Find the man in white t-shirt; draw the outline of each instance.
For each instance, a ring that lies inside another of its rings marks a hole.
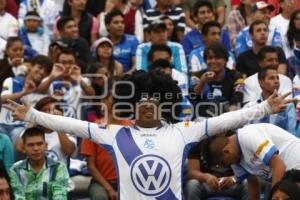
[[[7,41],[8,37],[17,36],[18,34],[18,23],[17,19],[7,12],[5,10],[7,0],[4,0],[0,1],[0,22],[1,26],[0,33],[0,38],[1,38]]]
[[[256,176],[259,176],[267,181],[272,179],[272,185],[280,181],[286,171],[292,169],[300,169],[300,156],[299,152],[300,144],[300,140],[288,132],[274,125],[263,123],[261,124],[251,124],[237,130],[236,134],[229,137],[217,137],[211,141],[209,147],[211,155],[217,163],[227,166],[231,166],[238,181],[242,181],[247,178],[248,182],[249,200],[259,199],[259,184]]]
[[[244,97],[243,102],[246,103],[255,101],[260,98],[260,97],[262,90],[259,84],[258,77],[258,73],[256,73],[251,76],[245,79],[244,84]],[[260,68],[265,68],[271,66],[277,69],[278,68],[279,60],[278,52],[276,48],[276,47],[269,46],[265,46],[259,51],[258,55],[259,65]],[[286,93],[292,91],[292,82],[289,77],[286,76],[278,73],[280,86],[278,92],[280,94]]]

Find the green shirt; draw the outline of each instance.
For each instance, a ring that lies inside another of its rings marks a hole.
[[[65,165],[61,163],[54,161],[47,157],[44,165],[37,174],[30,166],[27,159],[18,162],[14,164],[10,170],[11,184],[14,194],[15,200],[44,200],[48,199],[59,200],[67,200],[67,192],[69,176],[68,171]]]

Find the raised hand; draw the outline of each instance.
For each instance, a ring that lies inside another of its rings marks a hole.
[[[61,77],[64,73],[65,71],[65,67],[62,65],[57,63],[56,65],[55,63],[51,72],[50,76],[54,79]]]
[[[30,80],[25,82],[24,92],[27,94],[33,93],[36,89],[37,88],[35,83],[32,81]]]
[[[213,72],[206,72],[201,76],[201,80],[205,82],[206,83],[212,81],[215,77],[215,73]]]
[[[289,92],[281,96],[279,96],[276,90],[273,93],[267,100],[272,110],[272,113],[279,113],[284,111],[289,103],[295,103],[299,101],[295,98],[291,99],[286,99],[288,100],[284,99],[292,93],[290,92]]]
[[[3,107],[11,111],[12,111],[12,115],[14,119],[14,120],[23,121],[25,120],[25,117],[30,108],[30,106],[25,100],[22,105],[17,103],[16,102],[9,99],[10,100],[7,100],[9,104],[4,104]]]
[[[80,83],[81,75],[81,71],[80,67],[76,66],[78,65],[73,65],[70,70],[70,76],[72,80],[77,82]]]

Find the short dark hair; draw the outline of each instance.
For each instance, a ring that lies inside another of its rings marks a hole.
[[[283,180],[288,180],[296,183],[300,183],[300,170],[295,169],[291,169],[291,170],[286,171],[282,179]]]
[[[220,162],[223,152],[224,147],[228,144],[229,140],[228,137],[224,136],[214,136],[210,138],[209,138],[207,143],[209,151],[209,157],[211,157],[214,164],[220,164]]]
[[[221,27],[220,23],[219,23],[216,21],[210,21],[206,23],[205,23],[202,28],[201,33],[206,36],[207,36],[208,32],[209,32],[210,28],[214,27],[218,27],[221,31]]]
[[[208,54],[212,52],[217,58],[222,58],[226,60],[227,62],[229,58],[229,54],[227,50],[224,46],[225,45],[223,45],[219,43],[213,43],[211,44],[205,48],[204,53],[204,60],[206,63]]]
[[[48,74],[51,72],[53,64],[51,60],[46,56],[43,55],[39,55],[37,56],[32,60],[32,64],[35,65],[40,65],[45,68]]]
[[[249,32],[252,36],[253,35],[254,29],[254,27],[258,25],[263,24],[268,28],[268,26],[264,21],[260,20],[254,20],[256,21],[252,22],[249,28]]]
[[[271,200],[274,194],[279,190],[287,194],[291,200],[298,200],[300,195],[300,190],[299,186],[295,183],[291,181],[287,180],[282,180],[278,182],[272,187],[272,188],[270,192],[269,197],[268,199]]]
[[[269,67],[261,68],[260,69],[258,73],[258,80],[264,80],[266,76],[268,71],[270,70],[274,70],[277,71],[277,69],[271,66],[267,66]]]
[[[23,43],[20,37],[16,36],[12,36],[14,37],[9,37],[7,40],[5,49],[6,48],[7,49],[11,47],[15,42],[21,42],[23,45]]]
[[[261,61],[265,59],[267,53],[276,53],[278,56],[278,52],[276,48],[277,47],[269,46],[268,45],[263,47],[259,50],[258,55],[258,57],[257,55],[259,61]]]
[[[111,23],[111,22],[115,16],[122,16],[122,18],[124,18],[124,14],[118,9],[114,9],[112,10],[108,13],[106,14],[105,19],[105,23],[106,25]]]
[[[59,103],[60,102],[56,99],[52,97],[48,96],[46,97],[45,97],[41,99],[36,103],[35,108],[36,110],[41,111],[42,108],[49,103],[55,103],[55,104]],[[61,110],[59,111],[63,112],[63,110],[59,107],[61,106],[57,105],[55,107],[55,109]]]
[[[61,50],[57,56],[56,61],[58,61],[61,55],[65,54],[66,55],[73,55],[76,61],[77,58],[75,53],[73,49],[69,48],[65,48],[61,49]]]
[[[59,20],[57,22],[57,26],[56,24],[58,31],[62,31],[67,23],[71,21],[74,21],[74,18],[70,16],[61,16]]]
[[[153,44],[151,47],[149,52],[148,53],[148,58],[147,56],[149,62],[153,61],[153,56],[155,52],[160,51],[167,52],[170,56],[171,58],[172,54],[172,51],[170,47],[164,44]]]
[[[26,139],[31,138],[29,137],[41,136],[45,142],[45,135],[44,130],[38,127],[33,127],[31,128],[27,128],[24,133],[23,132],[22,139],[24,144],[26,143]]]
[[[172,66],[170,62],[168,60],[164,59],[159,59],[155,61],[150,65],[149,70],[150,71],[154,71],[160,69],[172,68]]]
[[[214,8],[213,10],[213,6],[212,3],[206,0],[202,0],[204,1],[198,1],[194,4],[193,9],[192,15],[193,14],[195,16],[197,16],[200,8],[203,7],[208,7],[213,13]]]

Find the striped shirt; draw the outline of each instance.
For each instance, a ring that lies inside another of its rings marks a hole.
[[[144,31],[148,31],[147,30],[152,22],[159,19],[163,16],[168,16],[177,26],[178,30],[183,31],[185,30],[185,25],[186,27],[185,20],[185,15],[182,8],[178,7],[170,7],[170,9],[165,13],[161,13],[156,6],[155,8],[147,10],[144,15],[143,20],[144,27]]]
[[[37,174],[29,164],[27,158],[26,160],[22,160],[14,164],[10,171],[11,185],[13,189],[15,199],[20,200],[43,200],[48,199],[63,200],[67,200],[67,192],[69,176],[68,171],[65,165],[61,163],[53,161],[50,158],[46,158],[44,165]]]

